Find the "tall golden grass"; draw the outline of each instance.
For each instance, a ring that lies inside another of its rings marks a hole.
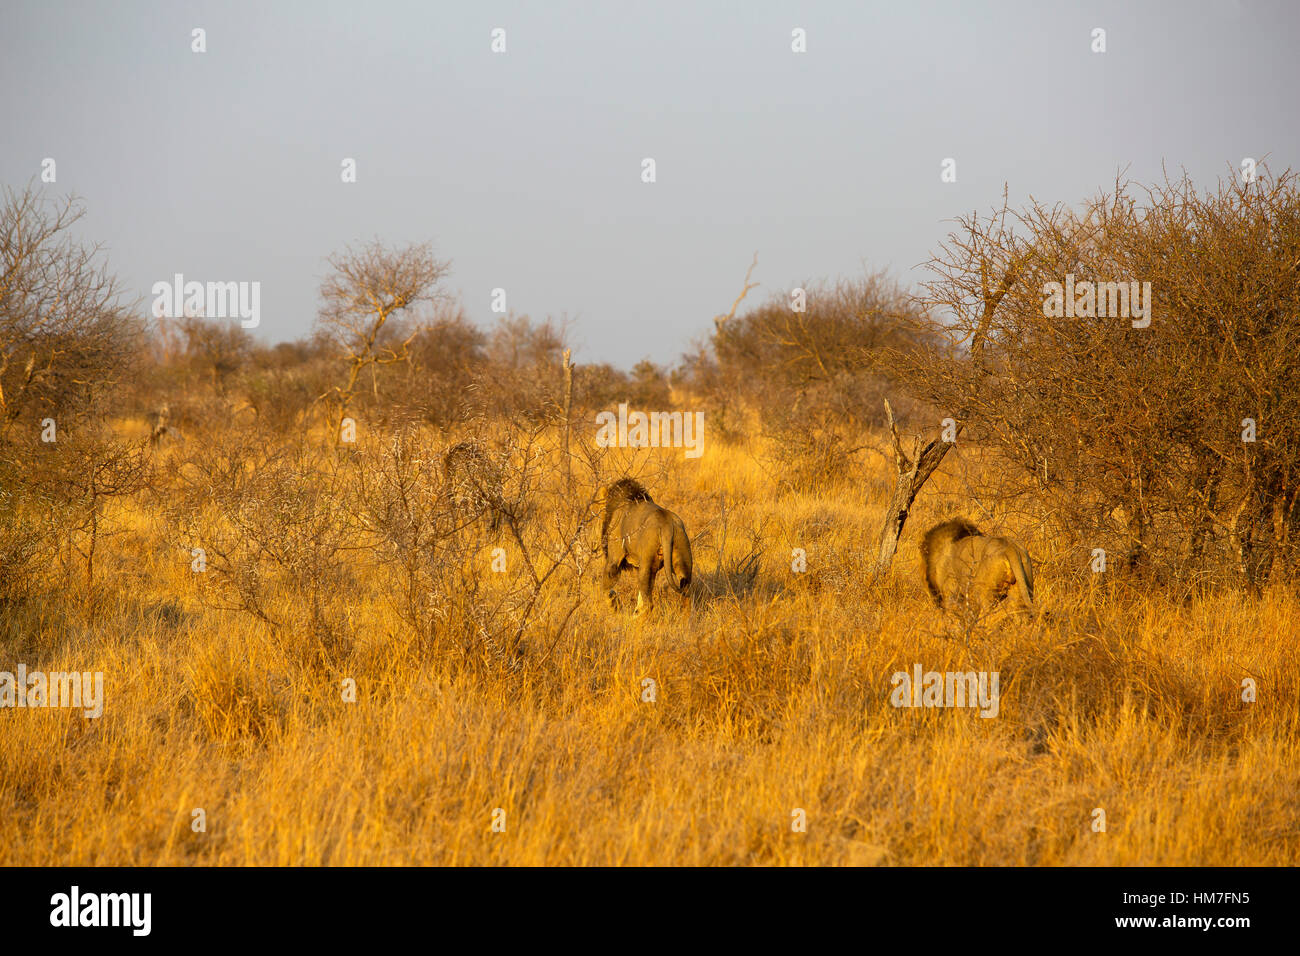
[[[1300,675],[1294,655],[1300,600],[1279,591],[1257,602],[1228,592],[1194,600],[1095,582],[1030,527],[1007,520],[1037,558],[1043,619],[1031,625],[1007,621],[960,635],[932,609],[918,575],[915,539],[931,522],[972,509],[956,476],[958,453],[916,504],[892,577],[872,588],[869,564],[891,477],[882,457],[865,459],[857,477],[798,492],[776,479],[759,448],[713,444],[698,462],[663,449],[655,498],[682,515],[696,542],[697,599],[688,613],[666,599],[644,620],[610,610],[590,581],[554,644],[516,666],[477,664],[413,637],[394,611],[390,582],[377,572],[356,574],[354,589],[335,596],[345,610],[350,650],[325,662],[300,633],[202,603],[187,555],[142,499],[115,503],[124,531],[102,543],[102,603],[89,618],[70,595],[50,593],[6,612],[0,667],[105,672],[106,712],[96,721],[70,710],[0,710],[0,864],[284,865],[433,864],[1265,865],[1294,863],[1300,853]],[[998,670],[1003,698],[997,718],[962,709],[896,709],[889,704],[891,674],[919,663],[928,671]],[[539,617],[562,619],[578,583],[547,593]],[[792,548],[806,549],[807,572],[792,572]],[[1242,701],[1244,677],[1258,683],[1257,701]],[[343,700],[342,679],[356,680],[356,702]],[[204,810],[206,830],[193,830],[194,810]],[[1093,830],[1097,807],[1105,811],[1105,832]]]

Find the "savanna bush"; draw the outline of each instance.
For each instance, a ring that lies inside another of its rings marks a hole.
[[[931,264],[922,330],[947,339],[946,349],[890,348],[889,359],[917,395],[967,426],[966,436],[998,448],[1006,467],[998,475],[1003,495],[1033,494],[1054,514],[1059,530],[1087,549],[1101,547],[1116,555],[1120,567],[1186,576],[1228,574],[1255,590],[1276,570],[1285,579],[1293,575],[1300,518],[1300,365],[1293,360],[1300,341],[1300,198],[1293,173],[1248,183],[1234,180],[1202,193],[1186,177],[1145,188],[1122,182],[1077,209],[1035,203],[1015,213],[1007,208],[964,219]],[[1053,314],[1048,283],[1066,283],[1069,275],[1082,297],[1087,283],[1150,283],[1150,325],[1133,316]]]

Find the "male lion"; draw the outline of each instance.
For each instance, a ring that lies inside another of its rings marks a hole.
[[[502,517],[507,511],[502,488],[502,475],[499,467],[479,441],[471,439],[456,443],[445,452],[442,463],[452,505],[463,521],[469,523],[486,514],[491,532],[496,533]]]
[[[634,479],[622,478],[607,488],[605,511],[601,533],[605,562],[605,583],[611,605],[616,606],[615,579],[625,567],[638,571],[637,615],[653,606],[653,587],[656,574],[662,568],[668,568],[671,582],[686,602],[692,577],[692,552],[684,524],[679,516],[655,504],[645,488]]]
[[[953,610],[963,599],[981,616],[1010,593],[1016,611],[1033,614],[1035,610],[1033,592],[1033,571],[1030,556],[1023,547],[1010,538],[983,535],[973,523],[964,519],[955,519],[936,525],[925,536],[920,546],[926,584],[938,607]]]

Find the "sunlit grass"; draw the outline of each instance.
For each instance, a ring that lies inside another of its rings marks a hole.
[[[962,510],[956,482],[942,473],[911,515],[893,578],[871,588],[868,574],[889,475],[884,459],[872,455],[862,480],[780,495],[751,451],[714,444],[698,463],[671,458],[653,493],[683,516],[696,541],[697,601],[689,614],[665,600],[647,621],[611,612],[592,587],[550,647],[533,647],[516,667],[469,659],[450,643],[416,641],[395,611],[388,579],[358,558],[357,592],[335,595],[351,641],[340,659],[313,653],[309,634],[203,604],[185,551],[138,501],[120,507],[124,531],[104,540],[100,605],[89,619],[65,588],[7,609],[0,668],[104,671],[106,711],[98,721],[60,710],[0,709],[0,864],[1096,864],[1219,865],[1293,864],[1300,853],[1300,682],[1293,647],[1300,601],[1278,593],[1255,602],[1229,594],[1184,606],[1159,592],[1097,589],[1052,557],[1052,546],[1022,529],[1040,563],[1040,595],[1050,614],[1036,625],[1005,624],[959,636],[932,609],[917,576],[915,538],[929,523]],[[998,670],[1002,709],[992,720],[969,710],[891,708],[890,676],[919,662],[928,670]],[[562,616],[578,593],[571,586],[545,595],[538,619]],[[285,620],[306,619],[295,594],[281,595]],[[762,552],[755,578],[737,571],[755,547]],[[1257,680],[1258,701],[1242,702],[1242,678]],[[807,551],[807,572],[791,571],[792,549]],[[806,812],[806,833],[792,830],[794,810]],[[1105,810],[1106,832],[1093,832],[1095,809]],[[356,681],[356,702],[342,699],[346,678]],[[192,829],[195,809],[204,810],[206,830]],[[492,832],[496,809],[504,811],[504,832]]]

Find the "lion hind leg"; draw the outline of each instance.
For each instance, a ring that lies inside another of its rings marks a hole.
[[[653,589],[656,573],[652,562],[647,562],[646,566],[639,571],[638,578],[637,604],[635,613],[639,615],[653,609]]]

